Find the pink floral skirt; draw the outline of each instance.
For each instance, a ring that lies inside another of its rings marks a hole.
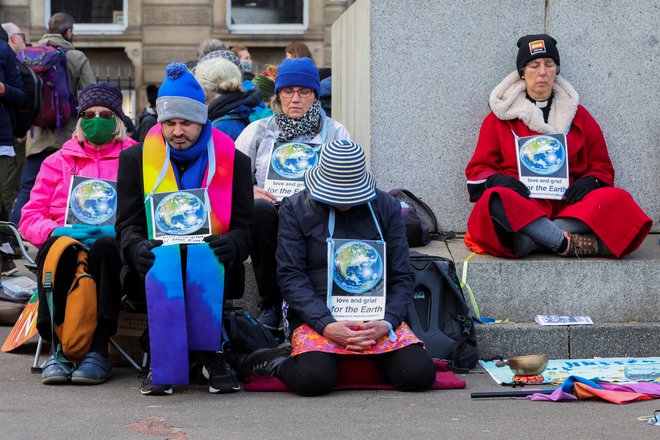
[[[360,352],[347,350],[329,339],[319,334],[309,326],[304,324],[294,330],[291,341],[292,345],[292,356],[312,351],[319,351],[329,353],[352,355],[368,355],[379,354],[400,349],[406,346],[414,344],[424,344],[415,335],[406,323],[402,323],[395,331],[396,337],[396,341],[392,342],[387,335],[381,337],[373,347]]]

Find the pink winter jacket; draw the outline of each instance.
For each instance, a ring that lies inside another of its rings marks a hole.
[[[62,148],[45,159],[41,167],[30,195],[30,199],[22,208],[19,228],[23,236],[36,247],[40,247],[48,238],[53,230],[57,227],[64,226],[67,200],[71,179],[73,175],[116,181],[120,151],[137,143],[128,137],[122,142],[115,142],[99,148],[91,146],[85,142],[82,148],[74,133],[72,138],[63,144]]]

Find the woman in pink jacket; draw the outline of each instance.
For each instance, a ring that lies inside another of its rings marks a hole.
[[[24,237],[40,249],[37,256],[37,265],[41,267],[51,245],[60,236],[69,236],[76,239],[89,248],[88,271],[96,281],[98,305],[97,325],[90,350],[77,366],[68,360],[56,359],[52,353],[43,367],[42,382],[46,384],[58,384],[70,382],[85,384],[97,384],[105,382],[111,375],[111,363],[108,351],[109,339],[116,333],[122,288],[119,276],[121,263],[113,225],[97,226],[86,224],[65,225],[67,201],[72,179],[76,176],[116,181],[119,155],[122,150],[136,143],[126,135],[126,128],[122,121],[123,116],[121,91],[114,85],[105,82],[88,86],[80,93],[77,125],[72,137],[61,149],[47,158],[42,165],[31,193],[29,202],[23,207],[19,227]],[[48,316],[48,307],[43,300],[39,308],[39,316]],[[50,334],[43,336],[50,340]]]

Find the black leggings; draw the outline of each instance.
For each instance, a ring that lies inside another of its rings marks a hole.
[[[339,355],[316,351],[303,353],[288,359],[280,365],[277,375],[283,382],[297,393],[303,396],[316,396],[329,393],[336,384],[338,373]],[[388,380],[400,391],[422,391],[427,390],[434,384],[436,368],[426,350],[419,345],[409,345],[401,349],[381,354],[369,356]]]
[[[262,306],[274,306],[281,309],[282,303],[282,297],[277,282],[277,272],[276,251],[278,243],[278,234],[279,216],[277,208],[271,202],[261,199],[256,199],[254,205],[254,222],[251,232],[251,249],[250,253],[259,294],[262,298]]]

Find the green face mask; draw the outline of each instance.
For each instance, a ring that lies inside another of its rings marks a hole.
[[[108,119],[97,117],[90,119],[81,119],[81,126],[87,140],[96,145],[104,145],[112,139],[116,126],[116,122],[115,117]]]

